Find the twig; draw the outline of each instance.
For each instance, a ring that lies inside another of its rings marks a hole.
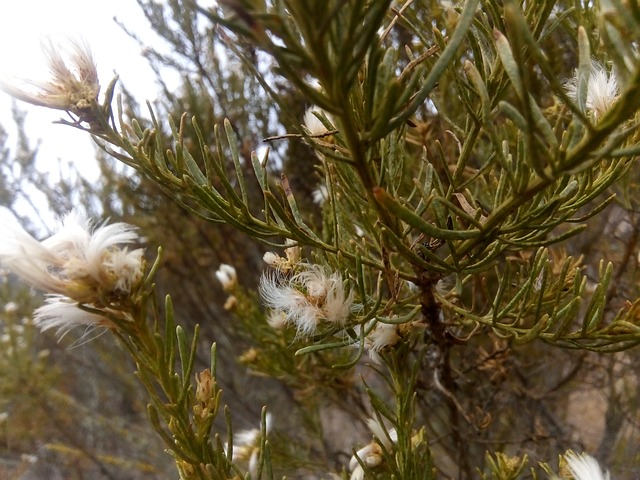
[[[298,134],[286,134],[268,137],[262,140],[266,143],[287,138],[323,138],[332,135],[336,134],[340,131],[336,130],[332,130],[321,134],[308,135]]]

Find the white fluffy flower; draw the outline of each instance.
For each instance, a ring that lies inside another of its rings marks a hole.
[[[119,245],[136,242],[140,240],[133,226],[123,223],[117,223],[109,225],[102,224],[95,228],[87,218],[77,212],[73,211],[62,219],[55,234],[42,241],[36,240],[15,222],[5,224],[0,239],[0,263],[33,286],[48,293],[64,295],[79,303],[95,303],[104,299],[128,295],[136,284],[142,279],[143,269],[142,249],[129,251]]]
[[[68,59],[63,58],[62,53],[63,49],[50,43],[42,47],[47,60],[51,76],[50,80],[45,82],[25,81],[33,89],[27,90],[7,82],[0,82],[0,88],[9,94],[20,100],[39,106],[73,112],[82,118],[92,106],[97,99],[100,88],[96,66],[90,49],[85,42],[76,41],[69,44]]]
[[[610,476],[608,472],[602,470],[597,460],[589,455],[584,453],[580,455],[571,452],[564,456],[567,461],[569,469],[575,480],[609,480]]]
[[[302,292],[292,286],[292,281],[288,281],[277,272],[274,274],[266,274],[262,276],[259,287],[261,296],[266,304],[275,311],[284,313],[285,323],[294,323],[300,334],[305,335],[312,334],[316,329],[320,320],[322,313],[319,307],[310,302]]]
[[[284,314],[285,322],[294,324],[301,335],[312,335],[322,321],[334,324],[344,325],[348,318],[353,304],[353,292],[346,293],[344,283],[339,273],[335,272],[328,276],[320,266],[314,265],[298,264],[304,268],[297,273],[289,277],[278,271],[268,273],[262,276],[260,283],[260,293],[267,306]]]
[[[591,63],[587,85],[587,93],[586,106],[589,111],[593,112],[594,119],[599,119],[608,111],[618,98],[619,92],[619,88],[617,78],[613,71],[607,72],[604,66],[598,61],[594,59]],[[576,69],[575,76],[566,82],[565,87],[568,95],[576,100],[578,96],[579,73]]]

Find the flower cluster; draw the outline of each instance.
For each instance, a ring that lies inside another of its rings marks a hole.
[[[278,269],[268,272],[262,276],[259,289],[262,298],[268,307],[274,310],[284,324],[291,324],[295,325],[299,334],[304,336],[313,334],[322,322],[342,326],[347,322],[353,303],[353,292],[346,293],[344,281],[338,272],[327,274],[323,268],[317,265],[299,263],[297,273],[287,274]]]
[[[61,53],[61,49],[50,43],[42,46],[46,57],[51,75],[51,79],[47,82],[39,82],[31,81],[25,82],[36,88],[30,91],[23,89],[7,82],[0,82],[0,88],[17,99],[39,106],[71,112],[79,116],[81,120],[88,120],[93,107],[97,99],[100,89],[97,70],[91,51],[86,43],[78,41],[70,43],[69,57],[66,62]]]
[[[269,325],[275,329],[281,329],[291,324],[296,327],[298,335],[305,336],[313,335],[322,324],[340,328],[345,327],[351,313],[357,312],[360,306],[354,303],[353,291],[347,292],[344,281],[338,271],[328,274],[322,266],[300,262],[299,253],[290,249],[286,251],[287,259],[268,251],[264,257],[265,262],[274,269],[262,276],[259,289],[263,301],[271,310],[267,318]],[[381,352],[399,342],[402,337],[401,326],[373,319],[363,325],[356,325],[350,334],[343,330],[333,332],[345,341],[345,345],[360,346],[367,351],[371,360],[377,364],[381,363]]]
[[[0,240],[0,263],[34,287],[47,293],[46,304],[35,311],[34,321],[43,329],[58,328],[64,332],[76,325],[92,325],[112,326],[110,321],[98,313],[91,313],[76,306],[81,303],[93,310],[107,309],[127,299],[143,277],[143,249],[129,250],[119,245],[133,243],[140,240],[133,226],[124,223],[102,224],[95,228],[87,218],[73,210],[63,218],[54,234],[39,242],[14,221],[5,225]]]

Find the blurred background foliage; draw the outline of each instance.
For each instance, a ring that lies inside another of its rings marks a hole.
[[[177,322],[188,328],[200,323],[203,353],[214,340],[218,346],[218,379],[226,403],[231,405],[235,431],[256,427],[262,406],[269,405],[274,418],[273,465],[287,465],[288,478],[327,478],[327,471],[340,472],[348,463],[353,447],[371,440],[365,424],[369,401],[360,377],[381,393],[388,386],[364,358],[348,375],[330,366],[348,361],[348,352],[330,351],[294,358],[294,339],[264,327],[264,315],[258,307],[256,289],[266,247],[227,225],[211,223],[190,213],[153,182],[98,150],[99,182],[88,182],[70,170],[55,185],[33,167],[38,151],[30,142],[38,132],[24,132],[22,114],[15,110],[18,140],[10,144],[0,129],[0,201],[21,217],[14,204],[35,189],[45,193],[51,210],[59,214],[81,204],[92,215],[136,224],[147,239],[150,253],[160,244],[166,253],[156,279],[160,293],[172,293]],[[440,478],[477,478],[487,451],[528,456],[532,465],[554,459],[568,448],[589,451],[609,466],[617,480],[637,478],[640,473],[640,359],[636,349],[599,355],[585,350],[557,349],[537,341],[515,347],[512,339],[491,333],[472,337],[461,347],[450,350],[451,378],[446,391],[437,387],[430,369],[419,371],[416,387],[417,422],[425,425]],[[175,468],[148,424],[140,387],[130,373],[134,367],[111,340],[74,331],[58,342],[53,335],[37,335],[28,318],[38,300],[4,274],[0,288],[0,478],[128,479],[175,478]],[[240,155],[251,179],[251,151],[263,154],[268,146],[274,180],[285,171],[306,222],[319,228],[327,221],[313,195],[324,179],[313,150],[300,138],[264,141],[285,133],[300,133],[307,102],[295,87],[274,69],[274,60],[249,41],[229,35],[178,0],[137,1],[160,40],[158,45],[140,45],[157,74],[161,98],[153,107],[157,117],[195,117],[209,144],[214,144],[213,127],[227,119],[240,141]],[[638,169],[630,168],[621,181],[600,196],[618,195],[601,214],[589,219],[585,231],[548,251],[558,266],[570,255],[591,286],[597,282],[600,258],[614,263],[606,307],[612,315],[640,294],[638,264],[640,234]],[[471,88],[450,72],[442,76],[433,95],[416,113],[406,131],[407,148],[417,159],[422,151],[438,152],[437,174],[445,179],[458,158],[459,146],[451,124],[465,125]],[[554,5],[555,27],[540,45],[559,79],[571,78],[578,63],[576,32],[579,24],[590,31],[600,27],[593,2],[560,1]],[[412,2],[426,42],[436,45],[454,27],[458,17],[450,1],[423,0]],[[499,281],[494,270],[478,274],[459,302],[468,305],[490,305]],[[221,263],[233,264],[239,274],[238,307],[225,306],[228,297],[213,275]],[[550,117],[560,113],[544,77],[531,65],[530,93]],[[411,29],[396,28],[385,37],[386,45],[417,45]],[[129,96],[122,85],[125,116],[144,119],[147,108]],[[183,144],[201,165],[197,136],[187,121]],[[263,197],[256,184],[249,192],[259,213]],[[255,76],[256,71],[280,101],[276,105]],[[181,79],[177,89],[162,81],[171,72]],[[533,253],[516,252],[513,262],[528,263]],[[456,287],[444,276],[442,296]],[[513,100],[506,83],[498,90]],[[482,206],[482,190],[472,193]],[[458,55],[472,57],[476,52],[462,50]],[[493,146],[486,140],[487,156]],[[232,9],[237,2],[223,2]]]

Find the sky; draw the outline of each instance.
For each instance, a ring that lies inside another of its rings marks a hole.
[[[90,45],[98,68],[101,85],[105,88],[116,72],[120,79],[141,103],[155,98],[156,86],[153,73],[142,56],[140,46],[115,23],[114,16],[145,41],[158,43],[135,0],[16,0],[0,2],[0,73],[4,78],[11,77],[39,80],[46,80],[48,76],[46,64],[43,60],[41,44],[50,40],[55,44],[65,44],[71,39],[83,39]],[[33,142],[40,141],[38,167],[46,170],[50,166],[55,166],[50,175],[55,178],[59,160],[76,164],[84,176],[90,178],[97,175],[92,144],[89,136],[71,127],[54,124],[64,113],[19,102],[18,107],[27,112],[26,131]],[[0,90],[0,124],[11,134],[16,134],[11,117],[12,99]],[[12,135],[7,145],[13,147]]]

